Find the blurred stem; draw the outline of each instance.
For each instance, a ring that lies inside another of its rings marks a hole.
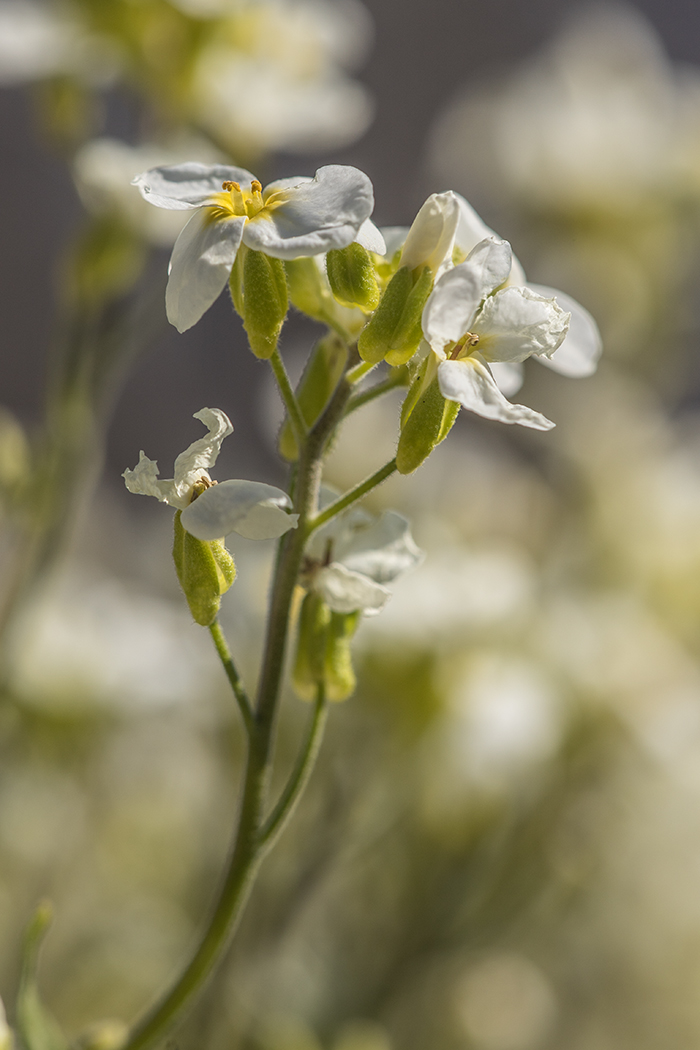
[[[257,703],[252,715],[239,816],[234,842],[218,899],[203,935],[190,960],[172,986],[133,1029],[121,1050],[145,1050],[162,1040],[200,992],[229,945],[266,848],[261,832],[275,817],[277,806],[268,822],[265,817],[274,749],[274,741],[293,598],[309,531],[308,522],[316,512],[323,456],[331,436],[341,420],[353,388],[344,376],[339,382],[325,409],[310,429],[301,446],[295,482],[294,511],[299,515],[297,528],[289,531],[281,539],[274,575]],[[312,735],[308,766],[301,756],[298,767],[301,772],[297,793],[291,792],[290,804],[295,802],[308,777],[322,726],[317,724]],[[316,720],[322,722],[322,711],[316,710]],[[275,825],[281,827],[286,811]]]
[[[342,497],[333,502],[322,512],[317,515],[308,522],[308,531],[312,532],[332,519],[340,513],[359,500],[394,473],[397,469],[395,457],[365,480],[350,490]]]
[[[215,620],[209,627],[214,643],[239,706],[248,734],[252,730],[253,714],[250,702],[244,686],[235,666],[230,650],[218,620]]]
[[[407,367],[403,366],[398,368],[392,369],[392,373],[387,379],[365,391],[354,396],[350,399],[345,413],[346,417],[359,408],[401,385],[405,385],[408,380],[408,372]]]
[[[363,361],[362,361],[347,372],[346,377],[348,382],[354,385],[358,382],[377,365]]]
[[[283,361],[277,348],[270,359],[270,361],[279,389],[293,427],[296,440],[300,446],[307,434],[307,428],[299,405]]]
[[[272,846],[290,818],[307,784],[315,763],[320,747],[327,718],[328,705],[323,684],[320,682],[316,700],[304,744],[299,753],[296,764],[278,801],[260,832],[259,843],[268,849]]]

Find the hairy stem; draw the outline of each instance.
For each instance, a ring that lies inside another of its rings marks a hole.
[[[345,495],[334,502],[308,522],[308,531],[312,532],[332,519],[337,515],[362,498],[397,470],[395,457],[364,481],[348,491]]]
[[[230,684],[239,706],[248,734],[252,731],[253,715],[252,708],[245,688],[235,666],[229,647],[217,618],[209,627],[210,632]]]
[[[300,446],[306,437],[307,428],[299,405],[283,361],[277,348],[269,360],[278,385],[279,390],[289,416],[297,442]]]

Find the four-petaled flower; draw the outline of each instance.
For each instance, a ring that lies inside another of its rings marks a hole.
[[[288,495],[278,488],[262,483],[236,479],[217,483],[212,481],[207,469],[215,464],[223,439],[234,431],[229,419],[221,410],[205,408],[193,415],[208,428],[208,435],[192,443],[175,461],[173,479],[158,480],[158,464],[141,453],[138,465],[132,470],[126,470],[123,475],[129,492],[153,496],[181,511],[181,522],[184,529],[201,541],[218,540],[233,531],[248,539],[266,539],[279,537],[297,524],[297,515],[288,513],[291,503]]]
[[[271,183],[264,189],[251,173],[237,166],[190,164],[154,168],[133,179],[146,200],[160,208],[196,211],[177,239],[172,253],[166,297],[166,313],[171,323],[182,333],[196,323],[224,289],[241,245],[279,259],[290,260],[345,247],[357,239],[369,250],[384,252],[382,237],[369,219],[375,201],[370,178],[354,167],[334,164],[320,168],[313,179],[305,177],[288,178]]]
[[[409,522],[397,512],[385,511],[378,520],[360,508],[342,514],[313,533],[307,548],[302,582],[307,589],[317,594],[335,613],[347,614],[360,610],[366,615],[374,615],[381,611],[392,594],[384,584],[390,583],[423,560],[424,555],[411,536]],[[331,502],[334,496],[325,491],[325,502]]]

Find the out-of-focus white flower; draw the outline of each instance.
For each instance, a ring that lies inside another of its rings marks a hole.
[[[63,73],[75,74],[98,84],[110,81],[117,70],[116,53],[105,39],[89,32],[72,11],[63,11],[32,0],[4,0],[0,4],[0,85],[41,79]]]
[[[216,462],[222,442],[234,429],[222,410],[204,408],[193,415],[204,423],[210,433],[194,442],[176,458],[173,479],[159,480],[157,464],[141,452],[139,462],[133,470],[126,470],[123,475],[128,490],[133,493],[149,495],[182,511],[181,520],[183,528],[200,540],[208,541],[220,538],[233,531],[248,539],[263,539],[276,538],[296,526],[298,516],[286,512],[292,504],[287,494],[275,487],[262,483],[237,479],[215,484],[206,469]]]
[[[116,213],[134,232],[159,246],[172,246],[187,219],[186,213],[149,207],[142,197],[134,193],[130,185],[132,179],[145,170],[160,165],[180,164],[195,153],[208,163],[215,163],[222,159],[206,140],[189,137],[182,140],[164,144],[148,143],[133,147],[120,140],[105,137],[91,140],[78,150],[73,163],[73,176],[80,196],[87,209],[96,214]]]
[[[166,293],[166,308],[169,319],[181,333],[195,324],[223,290],[241,244],[276,258],[289,260],[347,246],[356,238],[373,250],[384,247],[378,231],[368,220],[374,205],[372,185],[366,174],[351,166],[329,165],[318,170],[314,179],[299,177],[272,182],[265,188],[245,169],[229,166],[192,163],[169,167],[157,167],[133,179],[146,200],[160,208],[171,210],[196,210],[176,242],[170,262],[170,275]]]
[[[394,511],[385,511],[378,520],[359,508],[338,516],[313,534],[307,548],[303,585],[317,594],[335,612],[346,614],[361,610],[366,616],[380,612],[392,594],[384,584],[390,583],[420,563],[425,555],[414,543],[408,520]]]

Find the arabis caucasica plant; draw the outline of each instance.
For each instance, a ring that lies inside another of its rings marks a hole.
[[[554,291],[529,284],[509,245],[485,225],[462,198],[450,191],[429,196],[411,226],[379,232],[372,223],[373,193],[369,178],[355,168],[329,164],[314,176],[280,180],[265,188],[242,168],[193,163],[150,170],[134,180],[146,200],[158,207],[193,212],[174,246],[166,299],[168,317],[181,332],[195,324],[228,284],[233,305],[242,318],[253,353],[268,360],[287,414],[277,444],[290,472],[286,489],[255,480],[213,480],[209,472],[232,425],[222,409],[204,409],[195,414],[208,431],[176,458],[173,478],[159,479],[157,464],[142,453],[136,468],[123,473],[128,490],[166,502],[175,511],[173,553],[177,575],[195,621],[208,628],[241,712],[248,748],[234,839],[219,893],[202,937],[170,987],[120,1041],[120,1050],[144,1050],[162,1043],[224,954],[260,862],[290,816],[310,775],[331,701],[349,699],[356,686],[352,647],[358,623],[379,613],[390,596],[389,584],[418,567],[423,556],[403,515],[387,510],[377,518],[358,508],[358,502],[394,473],[412,473],[447,435],[461,407],[490,420],[547,431],[554,425],[536,410],[509,402],[499,384],[513,386],[522,363],[531,356],[573,376],[593,372],[601,347],[595,323],[578,304]],[[236,579],[233,561],[222,540],[231,532],[259,541],[277,540],[261,666],[254,697],[243,682],[218,620],[221,597]],[[341,494],[321,490],[325,457],[346,417],[390,390],[406,389],[398,425],[398,445],[374,473]],[[287,673],[295,694],[313,704],[297,755],[276,798],[275,739]],[[290,303],[325,326],[295,387],[290,380],[277,342]],[[27,1037],[27,1050],[47,1047]],[[295,655],[286,660],[294,638]]]

